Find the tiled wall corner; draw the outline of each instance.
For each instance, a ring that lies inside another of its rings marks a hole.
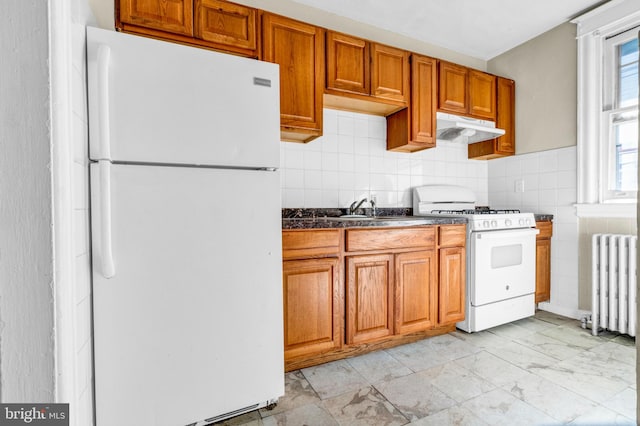
[[[463,144],[438,142],[438,147],[415,153],[399,153],[386,151],[386,118],[378,116],[325,109],[323,136],[305,144],[281,143],[281,174],[282,204],[286,208],[346,207],[357,199],[368,198],[375,194],[379,207],[412,207],[411,188],[425,184],[444,183],[463,185],[474,189],[480,204],[487,204],[487,162],[467,159],[467,146]]]
[[[565,312],[578,312],[578,261],[579,257],[578,238],[578,222],[573,205],[576,201],[577,189],[576,147],[567,147],[558,149],[503,158],[490,161],[488,173],[488,190],[490,205],[495,208],[513,208],[528,212],[554,214],[554,221],[552,243],[551,286],[551,299],[550,304],[560,308]],[[524,184],[524,192],[517,192],[515,188]]]

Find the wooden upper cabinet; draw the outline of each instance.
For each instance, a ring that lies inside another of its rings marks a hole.
[[[469,114],[475,117],[495,121],[496,117],[496,77],[486,73],[474,70],[469,70],[469,84],[468,88],[469,96]]]
[[[372,43],[371,48],[372,67],[371,76],[371,95],[378,98],[408,103],[409,97],[409,84],[410,80],[409,65],[409,52],[399,49],[375,43]]]
[[[265,12],[262,19],[262,60],[279,64],[280,72],[281,139],[286,141],[307,142],[322,134],[322,118],[324,79],[324,30],[318,27]]]
[[[438,70],[438,107],[440,110],[452,113],[464,114],[468,114],[467,84],[468,86],[468,70],[466,67],[440,60]]]
[[[370,67],[369,44],[365,40],[342,34],[331,31],[327,31],[326,36],[326,88],[351,93],[367,95],[370,93]]]
[[[411,54],[411,86],[410,107],[387,116],[387,149],[402,152],[413,152],[437,146],[435,133],[436,129],[437,87],[437,61],[432,58]]]
[[[468,145],[468,157],[475,159],[490,159],[513,155],[515,154],[515,81],[506,78],[497,77],[497,100],[496,123],[497,127],[505,130],[505,134],[499,138],[481,142],[474,143]]]
[[[327,30],[326,37],[326,82],[324,100],[324,105],[331,108],[362,112],[386,116],[407,106],[409,97],[409,53],[400,49],[369,42],[363,39]]]
[[[195,0],[195,36],[200,39],[208,41],[230,50],[237,50],[248,55],[255,54],[257,47],[258,14],[256,9],[220,0]]]
[[[193,5],[192,0],[119,0],[119,10],[117,14],[120,23],[127,24],[178,34],[189,36],[193,36]]]
[[[515,81],[505,78],[499,77],[497,81],[497,94],[498,98],[497,105],[497,117],[496,124],[498,128],[504,129],[506,134],[496,139],[496,153],[504,155],[515,155]]]

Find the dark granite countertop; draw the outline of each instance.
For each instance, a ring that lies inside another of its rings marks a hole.
[[[535,220],[538,221],[553,221],[553,215],[551,214],[534,214]]]

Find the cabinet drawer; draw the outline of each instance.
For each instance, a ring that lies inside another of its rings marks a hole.
[[[548,221],[538,221],[540,222],[536,222],[536,228],[540,230],[540,232],[537,236],[538,239],[543,238],[551,238],[552,234],[552,222]]]
[[[465,246],[466,238],[466,225],[445,225],[443,226],[439,226],[439,246]]]
[[[346,251],[352,251],[382,250],[391,249],[398,249],[420,247],[431,248],[435,246],[435,227],[424,228],[412,227],[413,228],[390,229],[354,229],[346,231]]]
[[[303,257],[324,257],[333,255],[338,256],[340,249],[340,230],[336,229],[326,230],[291,230],[282,232],[283,259],[291,259]]]

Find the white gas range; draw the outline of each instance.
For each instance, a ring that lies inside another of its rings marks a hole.
[[[469,188],[451,185],[428,185],[414,188],[413,195],[413,214],[417,216],[431,215],[462,216],[468,220],[467,231],[467,268],[466,315],[464,321],[457,323],[457,327],[468,332],[479,331],[534,315],[535,311],[535,236],[539,231],[535,228],[535,219],[533,213],[522,213],[518,210],[496,210],[476,206],[475,195]]]

